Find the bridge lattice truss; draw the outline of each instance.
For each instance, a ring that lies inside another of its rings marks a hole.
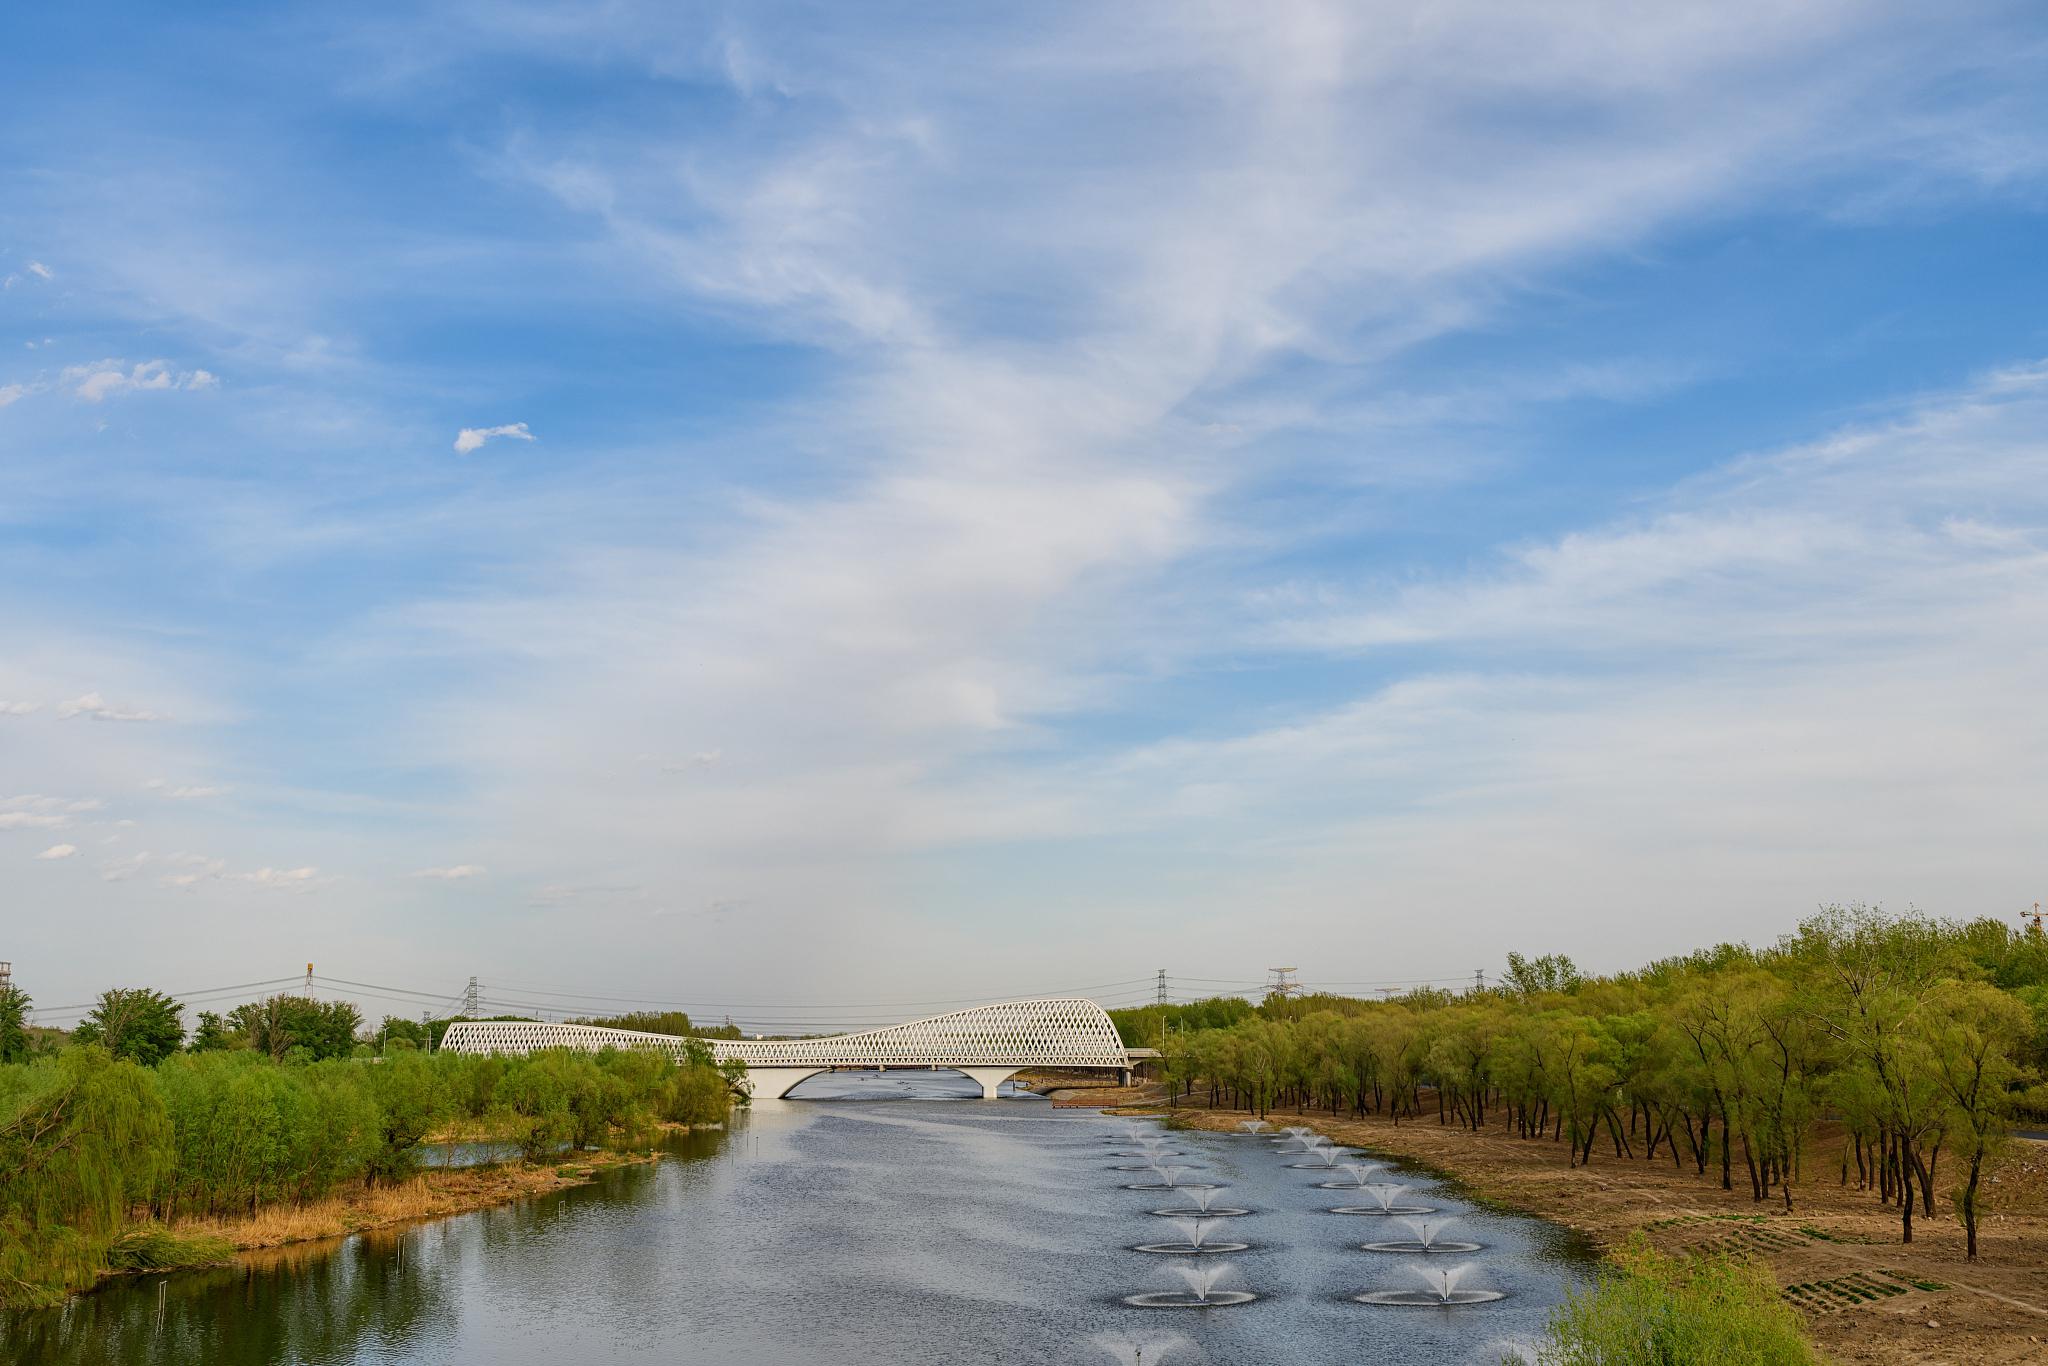
[[[598,1026],[516,1021],[458,1021],[450,1025],[440,1046],[461,1053],[523,1054],[547,1048],[659,1050],[681,1059],[692,1044],[708,1045],[717,1060],[737,1058],[747,1064],[756,1095],[780,1095],[805,1077],[834,1067],[941,1067],[965,1070],[993,1094],[992,1077],[1035,1066],[1128,1069],[1130,1060],[1112,1021],[1098,1004],[1084,998],[1043,998],[980,1006],[872,1031],[792,1040],[702,1040]]]

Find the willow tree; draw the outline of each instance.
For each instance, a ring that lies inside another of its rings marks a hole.
[[[1947,1111],[1931,1072],[1930,1041],[1925,1027],[1939,997],[1957,988],[1958,958],[1947,929],[1936,922],[1888,915],[1869,907],[1832,908],[1806,921],[1784,945],[1785,953],[1804,970],[1816,1019],[1839,1048],[1847,1067],[1865,1073],[1864,1094],[1874,1102],[1883,1146],[1879,1162],[1891,1167],[1898,1192],[1902,1242],[1911,1243],[1916,1181],[1927,1213],[1932,1213],[1933,1165]]]
[[[2005,1142],[2018,1088],[2032,1076],[2013,1060],[2033,1026],[2029,1010],[2012,996],[1984,983],[1967,983],[1944,995],[1929,1040],[1929,1062],[1960,1138],[1967,1175],[1952,1196],[1966,1233],[1967,1257],[1973,1261],[1978,1255],[1979,1200],[1984,1162]]]
[[[133,1063],[116,1059],[100,1046],[70,1048],[54,1061],[37,1068],[32,1088],[0,1126],[0,1306],[23,1307],[52,1303],[66,1293],[90,1284],[104,1263],[105,1253],[132,1205],[147,1200],[168,1172],[172,1154],[170,1126],[148,1072]]]

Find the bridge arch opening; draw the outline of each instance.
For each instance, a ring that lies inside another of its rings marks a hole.
[[[836,1069],[814,1073],[798,1081],[782,1092],[782,1098],[794,1100],[1002,1099],[1002,1087],[1016,1076],[1020,1068],[954,1067],[931,1065],[888,1069]],[[754,1091],[757,1098],[764,1096],[764,1090]]]

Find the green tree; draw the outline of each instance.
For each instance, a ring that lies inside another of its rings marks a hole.
[[[146,988],[113,988],[103,992],[98,1002],[72,1033],[74,1043],[103,1045],[113,1056],[151,1067],[179,1049],[183,1042],[182,1005],[165,994]]]
[[[1570,957],[1558,954],[1547,954],[1530,960],[1517,953],[1511,952],[1507,955],[1508,969],[1502,981],[1507,989],[1526,998],[1537,995],[1569,993],[1577,990],[1582,982],[1581,974]]]
[[[73,1048],[31,1070],[30,1090],[0,1126],[0,1306],[31,1308],[92,1283],[131,1204],[148,1199],[168,1173],[172,1149],[168,1121],[149,1072],[94,1045]]]
[[[1944,995],[1930,1045],[1931,1063],[1960,1139],[1968,1176],[1955,1189],[1953,1202],[1965,1229],[1967,1258],[1974,1261],[1978,1254],[1979,1204],[1984,1163],[2005,1142],[2018,1089],[2032,1077],[2013,1057],[2026,1038],[2032,1023],[2026,1007],[2009,995],[1983,983],[1967,983]]]
[[[226,1025],[221,1015],[215,1012],[203,1011],[198,1016],[198,1025],[188,1045],[188,1050],[194,1053],[225,1050],[247,1046],[246,1038]]]
[[[26,1062],[32,1053],[31,1041],[27,1031],[27,1017],[32,998],[21,988],[10,985],[0,991],[0,1064]]]
[[[344,1001],[324,1001],[304,996],[281,994],[235,1008],[227,1018],[239,1032],[245,1035],[253,1048],[281,1062],[292,1056],[294,1049],[304,1049],[303,1060],[312,1061],[349,1057],[362,1019],[355,1005]]]
[[[684,1036],[695,1035],[697,1031],[687,1013],[678,1011],[636,1011],[610,1017],[579,1019],[575,1023],[645,1032]]]

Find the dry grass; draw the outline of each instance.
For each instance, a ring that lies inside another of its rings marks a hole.
[[[425,1136],[423,1141],[430,1143],[516,1143],[525,1137],[531,1122],[518,1116],[500,1113],[471,1118],[466,1116],[446,1120]]]
[[[341,1195],[304,1204],[266,1206],[242,1217],[180,1220],[174,1227],[179,1234],[222,1236],[240,1250],[268,1248],[342,1236],[360,1231],[471,1211],[587,1182],[598,1168],[652,1160],[649,1156],[615,1153],[579,1153],[570,1167],[513,1164],[426,1172],[402,1184],[353,1189]]]

